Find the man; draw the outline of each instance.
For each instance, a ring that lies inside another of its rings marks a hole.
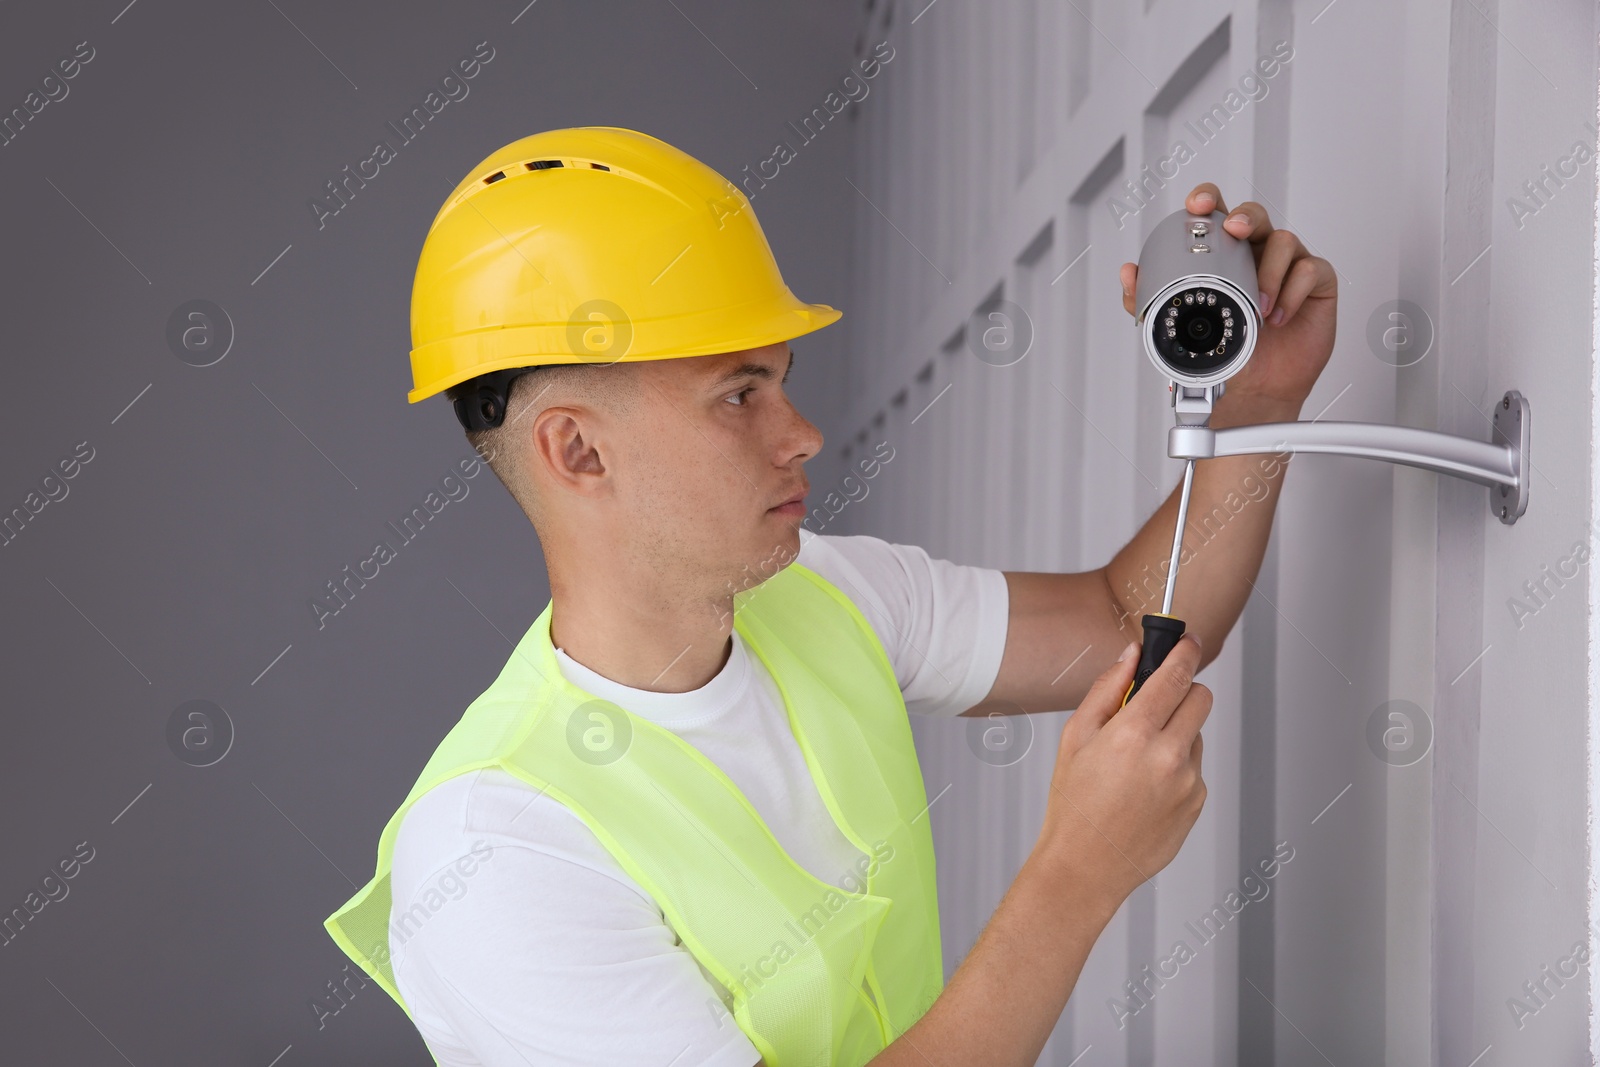
[[[836,320],[836,309],[800,302],[785,286],[746,198],[710,168],[647,134],[606,127],[550,131],[510,144],[477,166],[442,207],[424,244],[413,297],[413,401],[447,390],[471,439],[534,523],[546,559],[552,598],[496,679],[444,740],[383,832],[374,879],[326,923],[335,940],[397,999],[442,1064],[1033,1064],[1099,932],[1131,891],[1170,862],[1203,805],[1200,734],[1212,697],[1192,676],[1216,655],[1245,602],[1268,536],[1283,464],[1265,474],[1270,497],[1238,513],[1187,566],[1177,611],[1192,633],[1124,709],[1143,606],[1132,580],[1165,561],[1177,505],[1171,498],[1104,569],[1078,574],[1001,572],[933,559],[918,547],[804,532],[806,463],[823,439],[784,395],[793,339]],[[1077,708],[1064,728],[1041,837],[1010,892],[946,987],[942,972],[929,816],[907,715],[979,714]],[[1332,350],[1334,273],[1251,202],[1224,224],[1254,245],[1268,319],[1254,357],[1218,405],[1214,425],[1293,419]],[[1198,467],[1192,505],[1206,514],[1261,466],[1258,460],[1217,459]],[[1192,212],[1223,206],[1216,186],[1200,184],[1186,200]],[[1135,264],[1122,266],[1123,305],[1132,312]]]

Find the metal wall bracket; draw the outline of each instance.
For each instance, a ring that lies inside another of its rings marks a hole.
[[[1530,443],[1531,408],[1525,396],[1512,389],[1494,406],[1492,440],[1488,443],[1443,433],[1386,424],[1346,422],[1283,422],[1213,429],[1206,425],[1175,425],[1169,432],[1169,456],[1185,460],[1282,452],[1351,455],[1426,469],[1488,486],[1491,510],[1504,524],[1511,525],[1526,512],[1531,478]]]
[[[1177,425],[1206,425],[1211,417],[1215,403],[1225,392],[1225,381],[1205,386],[1194,386],[1175,382],[1170,386],[1172,403]]]

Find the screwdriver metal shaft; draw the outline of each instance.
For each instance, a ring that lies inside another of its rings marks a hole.
[[[1195,461],[1191,458],[1186,463],[1172,545],[1171,554],[1161,613],[1163,615],[1170,615],[1181,553],[1182,540],[1191,493]]]
[[[1122,702],[1124,706],[1160,665],[1185,632],[1185,622],[1170,616],[1182,547],[1182,540],[1192,488],[1195,460],[1191,459],[1186,462],[1173,538],[1171,554],[1161,613],[1146,613],[1142,618],[1143,638],[1140,657],[1133,680]]]

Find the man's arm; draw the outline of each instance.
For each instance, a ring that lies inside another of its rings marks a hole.
[[[1081,573],[1006,572],[1010,600],[1007,641],[998,676],[985,701],[962,713],[967,716],[1076,709],[1092,681],[1128,642],[1141,640],[1140,615],[1161,610],[1179,495],[1176,488],[1128,544],[1102,568]],[[1328,261],[1310,256],[1292,232],[1273,229],[1263,206],[1245,203],[1224,223],[1231,234],[1251,241],[1268,314],[1254,356],[1217,402],[1210,424],[1215,427],[1294,420],[1333,349],[1337,279]],[[1266,547],[1288,459],[1287,454],[1212,458],[1197,463],[1172,612],[1205,642],[1202,667],[1216,657],[1248,599]],[[1190,193],[1185,207],[1201,215],[1223,205],[1216,186],[1205,182]],[[1135,263],[1122,269],[1123,307],[1134,314]]]
[[[1039,840],[1003,899],[947,985],[925,1014],[871,1061],[871,1067],[915,1067],[980,1063],[1001,1067],[1035,1065],[1077,983],[1090,949],[1129,893],[1170,863],[1201,812],[1207,790],[1201,777],[1202,729],[1213,703],[1207,687],[1192,683],[1201,648],[1186,636],[1130,703],[1118,711],[1137,664],[1134,645],[1094,682],[1081,707],[1064,725]]]
[[[1005,572],[1009,593],[1008,634],[999,674],[986,700],[961,715],[1061,710],[1077,707],[1091,682],[1129,641],[1141,641],[1140,615],[1160,611],[1178,503],[1177,489],[1105,567],[1083,573]],[[1219,458],[1197,463],[1172,613],[1204,640],[1202,667],[1213,660],[1243,610],[1263,557],[1287,463],[1287,456],[1270,455]],[[1300,408],[1232,405],[1225,393],[1211,421],[1214,427],[1296,419]]]

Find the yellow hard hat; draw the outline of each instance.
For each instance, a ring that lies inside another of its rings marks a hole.
[[[431,224],[419,258],[411,304],[413,403],[481,375],[554,363],[600,363],[664,359],[740,351],[791,339],[835,322],[842,313],[828,305],[803,303],[787,287],[747,197],[737,186],[698,160],[651,135],[616,127],[581,127],[547,131],[515,141],[484,159],[457,185]]]

